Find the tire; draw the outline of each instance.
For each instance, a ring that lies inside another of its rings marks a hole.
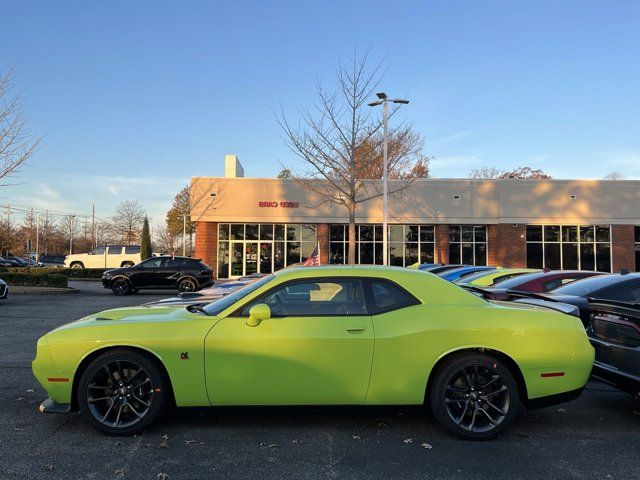
[[[517,382],[508,367],[499,360],[489,355],[476,353],[468,353],[454,356],[435,370],[429,398],[434,415],[438,422],[450,432],[463,439],[482,440],[494,438],[516,419],[520,404]]]
[[[178,290],[180,293],[187,292],[193,292],[198,289],[198,285],[196,280],[192,278],[188,277],[180,280],[177,285]]]
[[[121,268],[127,267],[131,267],[135,265],[134,264],[133,262],[126,261],[121,264]]]
[[[159,417],[165,407],[169,393],[169,386],[160,368],[147,356],[137,352],[123,349],[109,351],[93,360],[82,373],[78,384],[77,395],[77,404],[84,420],[97,430],[108,435],[133,435],[143,431]],[[125,380],[120,382],[120,377]]]
[[[70,266],[70,268],[75,269],[83,269],[84,267],[83,263],[81,262],[73,262]]]
[[[113,293],[117,296],[121,296],[128,295],[131,291],[131,284],[129,280],[125,278],[121,277],[120,278],[116,278],[111,281],[110,287]]]

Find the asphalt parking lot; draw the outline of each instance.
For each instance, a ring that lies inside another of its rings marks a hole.
[[[165,479],[236,478],[267,479],[293,478],[476,479],[623,479],[640,478],[640,409],[629,396],[594,381],[577,401],[522,414],[518,422],[496,441],[468,442],[451,437],[421,408],[292,408],[185,409],[169,412],[162,421],[142,435],[128,438],[112,438],[96,433],[74,414],[65,416],[38,414],[37,407],[46,396],[30,372],[37,337],[58,325],[103,309],[136,304],[171,296],[172,292],[146,292],[126,297],[116,297],[95,282],[71,282],[81,293],[68,295],[14,295],[0,305],[0,479]]]

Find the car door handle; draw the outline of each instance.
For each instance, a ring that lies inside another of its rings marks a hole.
[[[365,327],[354,327],[352,328],[348,328],[347,331],[348,333],[353,334],[361,333],[367,330],[366,329]]]

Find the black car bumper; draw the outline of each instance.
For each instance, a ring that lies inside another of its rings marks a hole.
[[[574,400],[579,397],[584,390],[585,387],[581,387],[581,388],[558,394],[543,397],[539,397],[534,399],[530,399],[525,402],[525,406],[529,409],[536,409],[543,408],[561,403],[568,402]]]
[[[595,378],[618,388],[633,395],[640,394],[640,378],[625,372],[619,370],[614,367],[597,361],[595,361],[592,372],[592,376]]]
[[[104,288],[110,288],[110,279],[102,277],[102,283]]]

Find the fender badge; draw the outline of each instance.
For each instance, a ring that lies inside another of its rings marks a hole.
[[[181,352],[180,357],[181,360],[188,360],[189,358],[188,352]]]

